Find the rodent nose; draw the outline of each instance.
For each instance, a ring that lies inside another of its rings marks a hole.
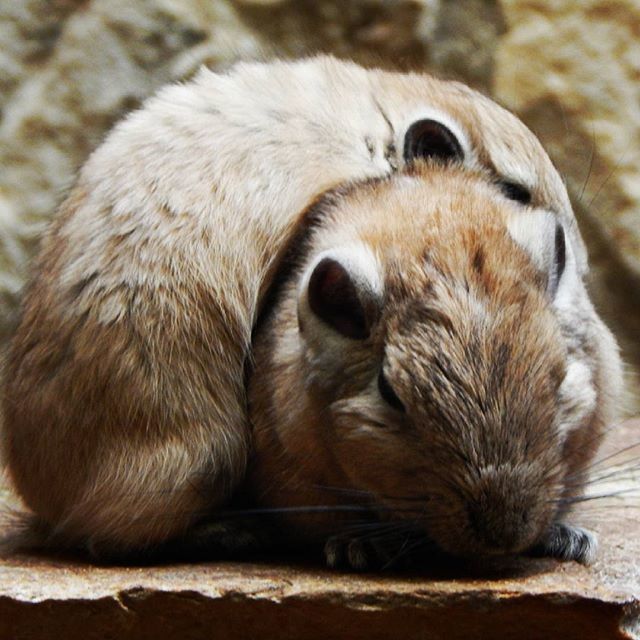
[[[534,543],[540,530],[541,510],[540,496],[536,494],[530,482],[510,469],[502,470],[489,469],[482,473],[475,498],[467,503],[468,520],[477,540],[487,553],[513,553],[523,551]]]
[[[527,533],[529,527],[529,515],[527,511],[513,512],[504,507],[497,507],[492,510],[488,509],[486,505],[480,506],[475,504],[468,506],[468,515],[471,526],[482,547],[489,553],[502,553],[517,552],[528,546],[521,541],[530,539]]]

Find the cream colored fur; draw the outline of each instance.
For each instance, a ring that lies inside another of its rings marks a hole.
[[[237,65],[226,75],[203,69],[193,81],[165,88],[121,122],[88,160],[45,240],[25,297],[23,316],[8,357],[4,395],[4,450],[15,485],[28,506],[60,536],[108,550],[140,549],[180,534],[206,512],[225,502],[244,474],[249,445],[243,372],[251,351],[252,330],[286,248],[299,227],[303,210],[320,194],[340,184],[391,174],[403,167],[401,140],[416,114],[441,114],[464,142],[467,166],[529,185],[535,200],[556,212],[568,228],[580,274],[586,270],[585,253],[562,182],[534,136],[511,114],[464,86],[421,75],[367,71],[351,63],[320,57],[303,61]]]

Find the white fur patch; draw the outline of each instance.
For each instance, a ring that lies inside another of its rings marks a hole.
[[[546,210],[539,209],[515,214],[511,216],[508,222],[508,229],[511,236],[524,250],[528,252],[538,269],[550,274],[555,271],[556,231],[557,219],[554,214]],[[584,286],[578,271],[576,256],[571,236],[565,232],[565,260],[564,269],[557,284],[553,301],[554,308],[563,310],[572,307],[582,291],[584,295]]]
[[[593,384],[591,370],[584,362],[575,360],[569,364],[566,374],[559,391],[561,408],[560,432],[562,436],[566,436],[571,430],[579,426],[596,408],[597,396]]]
[[[514,241],[522,247],[531,257],[538,268],[543,271],[548,272],[554,258],[555,248],[555,240],[556,218],[548,211],[540,209],[534,211],[520,212],[510,217],[507,224],[509,232]]]
[[[567,235],[565,267],[564,272],[558,284],[558,287],[554,301],[554,306],[558,309],[568,309],[574,305],[578,292],[584,291],[584,286],[578,272],[576,257],[573,248],[570,237]]]

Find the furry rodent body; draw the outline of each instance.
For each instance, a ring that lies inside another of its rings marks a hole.
[[[249,483],[260,505],[282,510],[283,527],[316,544],[328,540],[325,552],[329,563],[363,568],[381,557],[389,560],[418,535],[457,556],[522,552],[534,548],[545,554],[590,562],[596,545],[589,532],[564,524],[568,505],[582,491],[585,473],[611,416],[620,378],[615,343],[589,304],[570,243],[564,246],[556,215],[511,201],[481,172],[417,164],[413,170],[336,194],[315,205],[313,229],[292,260],[294,265],[255,336],[249,394],[255,453]],[[355,319],[362,331],[354,334],[348,319]]]
[[[3,402],[5,454],[16,489],[56,539],[89,546],[98,553],[137,551],[181,535],[204,514],[226,503],[245,474],[251,443],[243,372],[252,348],[252,331],[293,238],[304,228],[305,211],[314,199],[339,186],[389,176],[406,170],[406,135],[412,123],[424,118],[443,122],[457,141],[465,170],[482,173],[484,180],[525,185],[535,205],[552,211],[565,227],[579,280],[587,270],[585,254],[562,182],[534,136],[516,118],[466,87],[423,76],[368,71],[327,57],[295,63],[241,64],[225,75],[204,71],[189,83],[168,87],[119,124],[87,162],[42,245],[24,301],[22,317],[8,354]],[[604,394],[597,397],[601,424],[609,407]]]

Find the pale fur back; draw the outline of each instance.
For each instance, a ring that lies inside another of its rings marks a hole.
[[[86,164],[45,241],[25,298],[23,316],[9,355],[4,394],[5,431],[4,448],[15,485],[29,507],[60,534],[107,549],[136,548],[157,543],[178,534],[207,511],[226,501],[244,473],[249,441],[245,403],[244,370],[258,313],[291,239],[301,227],[304,209],[318,196],[337,185],[389,175],[403,166],[402,139],[413,118],[441,116],[464,140],[466,165],[526,184],[539,204],[553,209],[566,221],[581,270],[587,265],[564,186],[534,136],[512,115],[460,84],[440,82],[428,76],[367,71],[353,64],[322,57],[294,63],[240,64],[224,75],[202,70],[192,82],[167,87],[118,125]]]

